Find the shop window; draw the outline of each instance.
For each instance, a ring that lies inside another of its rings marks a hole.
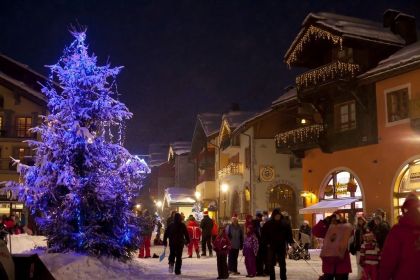
[[[402,214],[401,211],[401,207],[409,193],[414,193],[420,198],[420,160],[415,160],[406,165],[401,172],[397,178],[396,183],[394,195],[394,215],[395,221],[398,216]]]
[[[248,214],[250,214],[250,209],[251,193],[249,188],[247,186],[244,191],[243,200],[243,205],[244,203],[243,209],[243,213]]]
[[[32,126],[32,118],[30,117],[19,117],[17,118],[16,119],[16,136],[19,137],[31,137],[32,135],[32,134],[29,130]]]
[[[341,131],[345,131],[353,129],[357,128],[356,127],[356,110],[355,101],[349,101],[351,102],[347,102],[339,104],[335,106],[335,122],[336,130]]]
[[[390,123],[400,121],[408,118],[409,114],[409,96],[408,87],[402,89],[391,91],[386,93],[386,102],[387,118],[387,122]]]
[[[334,199],[338,198],[357,197],[361,197],[362,195],[360,187],[358,182],[350,172],[344,171],[339,171],[331,174],[330,178],[324,190],[324,199]]]

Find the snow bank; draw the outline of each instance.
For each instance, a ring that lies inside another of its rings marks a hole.
[[[98,258],[80,254],[74,253],[60,254],[62,253],[46,253],[41,251],[37,251],[40,258],[52,274],[56,280],[62,280],[75,279],[84,280],[99,279],[103,280],[114,279],[145,279],[145,268],[138,262],[130,261],[125,263],[108,258]]]
[[[13,254],[18,253],[23,253],[31,250],[37,247],[46,247],[46,240],[44,236],[39,236],[23,234],[19,234],[17,235],[11,235],[11,249]],[[10,248],[9,245],[8,248]]]

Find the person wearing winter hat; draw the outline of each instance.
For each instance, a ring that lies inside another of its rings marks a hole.
[[[188,254],[189,258],[192,258],[193,250],[194,248],[198,259],[199,257],[200,259],[199,247],[199,243],[201,236],[201,230],[193,215],[190,215],[188,219],[187,228],[189,235],[190,239],[190,243],[188,245]]]
[[[213,256],[212,251],[211,237],[212,237],[213,222],[211,218],[209,217],[208,212],[209,211],[204,211],[203,214],[203,219],[201,220],[200,227],[202,231],[202,237],[201,242],[202,248],[202,252],[201,256],[206,256],[206,250],[208,247],[209,252],[209,256],[212,257]]]
[[[263,226],[262,231],[262,236],[263,242],[266,247],[267,257],[267,267],[269,271],[270,276],[270,280],[275,280],[275,270],[274,268],[278,260],[280,267],[280,279],[283,280],[287,279],[286,270],[286,249],[287,243],[294,244],[290,223],[284,219],[279,208],[273,210],[270,220],[266,222]]]
[[[239,251],[242,250],[243,246],[244,236],[243,231],[240,225],[239,226],[238,218],[237,214],[233,214],[232,220],[231,224],[227,226],[226,231],[226,232],[231,243],[231,248],[229,252],[228,261],[228,267],[230,272],[235,275],[239,275],[238,268],[237,270],[238,265],[238,261]]]
[[[398,280],[419,279],[414,277],[418,276],[418,269],[420,257],[420,203],[419,199],[415,193],[411,193],[406,199],[402,207],[402,216],[397,224],[393,226],[386,239],[381,256],[381,261],[379,265],[379,280],[390,280],[388,279]]]

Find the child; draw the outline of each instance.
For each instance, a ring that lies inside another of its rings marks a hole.
[[[244,241],[243,250],[243,254],[245,257],[245,263],[247,271],[247,276],[245,277],[255,277],[256,275],[256,258],[258,251],[259,247],[259,243],[252,226],[248,226],[246,230],[246,237]]]
[[[368,231],[364,236],[364,241],[361,246],[360,251],[360,264],[363,268],[363,273],[362,280],[376,280],[378,277],[378,266],[380,259],[380,250],[376,240],[372,232],[368,230]]]
[[[188,219],[187,229],[189,234],[190,239],[190,243],[188,245],[188,252],[189,258],[192,258],[193,251],[193,247],[194,247],[196,254],[197,258],[200,258],[199,249],[199,245],[201,234],[201,230],[193,215],[190,215]]]
[[[216,238],[213,242],[214,250],[216,251],[217,261],[218,276],[217,279],[225,279],[229,278],[229,276],[227,264],[227,256],[230,250],[231,246],[231,244],[223,226],[220,226],[219,229],[218,234]]]

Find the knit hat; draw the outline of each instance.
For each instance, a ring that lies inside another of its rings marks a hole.
[[[208,211],[204,211],[203,214],[204,215],[208,215]]]
[[[416,194],[414,193],[410,193],[407,197],[403,205],[402,206],[402,212],[405,213],[418,209],[420,206],[420,202]]]

